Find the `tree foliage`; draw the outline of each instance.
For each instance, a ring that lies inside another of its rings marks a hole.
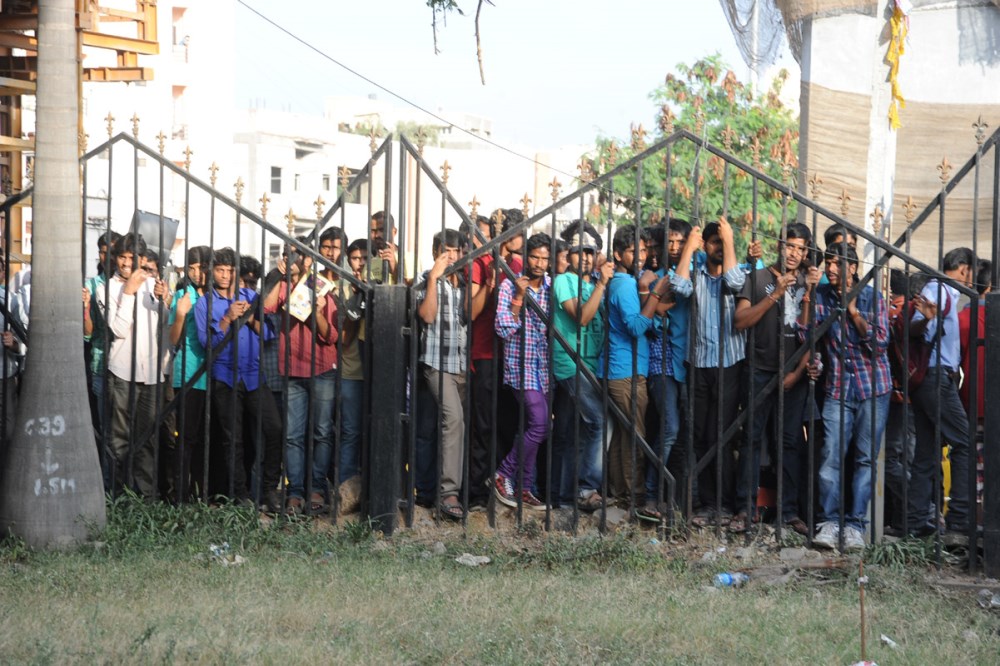
[[[797,172],[798,118],[779,98],[788,74],[782,70],[768,89],[757,95],[715,54],[688,65],[681,63],[649,97],[659,107],[658,126],[648,139],[644,129],[634,126],[629,140],[599,137],[595,153],[585,157],[594,175],[603,175],[647,148],[651,141],[661,141],[683,127],[752,168],[794,189]],[[737,243],[742,249],[752,234],[754,179],[750,173],[686,140],[680,140],[642,162],[641,182],[636,168],[613,177],[613,186],[602,194],[604,204],[613,196],[615,214],[633,221],[639,213],[642,225],[661,222],[665,213],[690,220],[694,226],[702,226],[725,212],[741,231]],[[757,229],[767,252],[780,232],[781,219],[795,220],[795,202],[790,200],[783,214],[784,195],[758,180],[757,207]],[[670,158],[670,178],[667,184],[666,156]]]

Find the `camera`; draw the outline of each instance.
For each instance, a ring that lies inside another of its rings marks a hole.
[[[354,292],[345,305],[345,313],[348,318],[353,321],[359,321],[364,317],[366,306],[366,297],[364,291],[360,290]]]

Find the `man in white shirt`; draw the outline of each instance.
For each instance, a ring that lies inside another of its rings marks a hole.
[[[958,394],[958,373],[961,357],[961,345],[958,317],[960,292],[944,282],[932,278],[915,299],[916,307],[910,326],[910,337],[922,336],[926,343],[933,345],[926,374],[920,386],[910,393],[916,428],[916,444],[912,466],[908,502],[908,531],[915,536],[928,536],[937,532],[937,522],[931,508],[936,494],[933,489],[936,468],[940,467],[940,446],[950,444],[951,487],[946,527],[953,532],[966,533],[970,519],[975,520],[974,508],[970,517],[968,417]],[[956,248],[944,255],[942,268],[945,275],[965,287],[971,286],[976,264],[974,253],[968,248]],[[935,433],[939,428],[940,442],[936,441]],[[939,316],[942,329],[938,337]]]
[[[108,324],[111,342],[107,365],[111,404],[111,451],[113,459],[112,484],[116,490],[128,484],[145,498],[155,498],[157,485],[154,448],[157,386],[164,381],[169,364],[168,328],[160,320],[169,311],[170,301],[169,287],[158,276],[144,269],[141,259],[146,254],[146,246],[141,236],[129,233],[114,243],[116,272],[109,282],[107,301],[103,289],[97,292],[98,305]],[[145,436],[142,441],[131,441]]]

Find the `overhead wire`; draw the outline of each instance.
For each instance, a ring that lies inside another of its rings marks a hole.
[[[576,180],[578,176],[565,171],[518,152],[504,145],[473,132],[449,120],[387,87],[337,59],[264,14],[243,0],[237,0],[237,3],[270,25],[298,43],[351,74],[370,84],[410,106],[422,112],[444,124],[457,129],[461,132],[481,142],[559,174]]]
[[[347,72],[412,107],[448,126],[453,127],[476,140],[556,173],[575,180],[579,180],[579,176],[540,161],[465,128],[451,121],[387,87],[332,56],[304,38],[298,35],[252,6],[244,0],[236,0],[237,3],[266,23],[313,52]],[[610,193],[612,189],[598,186],[594,188],[605,193]],[[700,145],[697,152],[700,153]]]

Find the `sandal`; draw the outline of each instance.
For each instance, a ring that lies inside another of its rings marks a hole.
[[[310,512],[313,514],[321,513],[325,511],[327,507],[323,494],[318,492],[313,492],[310,497]]]
[[[729,531],[735,533],[742,533],[746,531],[749,521],[745,511],[741,511],[731,518],[728,527]]]
[[[296,497],[290,497],[287,499],[285,511],[286,515],[293,516],[298,515],[302,513],[303,502],[302,498]]]
[[[653,502],[649,502],[642,507],[637,507],[634,512],[634,516],[639,520],[651,522],[660,522],[662,519],[662,515]]]
[[[443,498],[438,507],[441,515],[454,520],[461,521],[464,516],[464,512],[462,506],[453,496],[448,496],[450,497]]]
[[[597,491],[593,491],[584,498],[578,498],[576,503],[578,510],[588,513],[592,513],[598,510],[602,507],[604,502],[602,497]]]
[[[711,510],[706,510],[702,509],[695,512],[690,522],[693,527],[701,528],[705,528],[713,526],[715,522],[714,517],[714,512]]]

